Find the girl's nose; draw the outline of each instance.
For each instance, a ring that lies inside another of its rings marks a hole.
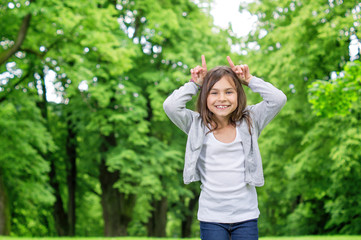
[[[224,93],[220,93],[219,96],[219,100],[225,100],[226,98],[224,97],[226,97]]]

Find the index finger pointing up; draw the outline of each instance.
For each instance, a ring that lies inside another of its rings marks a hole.
[[[201,56],[202,60],[202,66],[203,68],[207,68],[206,63],[205,56],[203,55]]]
[[[234,68],[235,66],[233,62],[229,56],[227,56],[227,59],[231,68]]]

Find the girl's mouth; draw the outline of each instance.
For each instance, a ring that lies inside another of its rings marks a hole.
[[[219,105],[215,107],[218,109],[225,109],[229,107],[229,105]]]

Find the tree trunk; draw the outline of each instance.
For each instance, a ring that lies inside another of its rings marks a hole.
[[[187,209],[186,210],[184,213],[184,217],[186,217],[182,220],[181,227],[181,237],[184,238],[191,238],[191,229],[193,221],[194,211],[198,201],[198,197],[197,196],[193,196],[195,197],[189,200],[188,206],[183,206]]]
[[[50,164],[51,170],[49,174],[50,181],[50,185],[51,185],[54,191],[54,195],[56,199],[56,200],[53,207],[53,215],[55,223],[55,226],[58,236],[67,236],[68,232],[68,224],[67,220],[68,218],[67,214],[64,209],[63,204],[62,197],[61,199],[59,184],[56,179],[56,174],[55,165],[53,160],[49,160],[52,162]]]
[[[72,128],[71,120],[68,120],[67,129],[68,127],[68,133],[66,146],[66,150],[68,158],[68,169],[67,173],[68,195],[68,236],[75,236],[76,212],[76,197],[75,199],[76,191],[76,177],[77,173],[76,160],[77,156],[76,149],[77,144],[76,143],[76,135]]]
[[[63,202],[61,197],[59,184],[56,178],[56,169],[53,157],[51,153],[47,153],[43,158],[50,161],[50,167],[49,178],[50,184],[54,190],[54,195],[56,200],[53,207],[53,215],[55,223],[55,227],[58,235],[61,236],[68,236],[68,216],[64,209]],[[49,132],[51,132],[50,129],[48,117],[48,104],[46,96],[45,75],[41,72],[38,73],[41,75],[42,81],[42,91],[43,89],[42,101],[37,103],[37,106],[40,108],[42,116],[46,122],[46,126]]]
[[[105,141],[101,147],[102,157],[100,165],[100,171],[99,178],[101,185],[102,192],[101,197],[101,202],[103,211],[104,227],[104,236],[127,236],[127,228],[130,221],[131,221],[133,209],[134,209],[136,196],[134,195],[126,195],[122,193],[116,188],[114,188],[114,184],[119,180],[119,171],[111,172],[108,169],[106,165],[105,153],[108,151],[111,146],[115,146],[116,143],[114,135],[110,135],[112,136],[104,137]]]
[[[100,166],[100,180],[102,192],[101,199],[101,204],[103,209],[104,229],[104,236],[126,236],[126,229],[123,227],[121,227],[120,220],[120,192],[116,189],[113,186],[118,179],[118,172],[114,172],[112,173],[108,171],[105,163],[105,159],[102,159]]]
[[[153,202],[153,206],[154,208],[152,212],[152,214],[148,221],[147,226],[148,233],[148,237],[166,237],[166,232],[167,216],[168,202],[166,197],[162,197],[161,199]]]
[[[9,235],[10,233],[10,211],[7,198],[7,193],[5,187],[3,183],[3,178],[0,172],[0,235]]]
[[[100,167],[100,178],[102,193],[101,198],[101,202],[103,211],[104,227],[104,235],[108,237],[111,236],[127,236],[127,228],[132,216],[132,212],[135,204],[135,195],[125,196],[124,194],[120,193],[118,189],[114,188],[113,186],[119,178],[119,172],[109,172],[103,158]]]

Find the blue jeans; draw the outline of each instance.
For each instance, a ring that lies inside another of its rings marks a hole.
[[[233,223],[230,224],[222,223],[204,222],[200,221],[200,232],[202,240],[258,240],[258,222],[257,218],[252,220],[244,221],[245,222]]]

